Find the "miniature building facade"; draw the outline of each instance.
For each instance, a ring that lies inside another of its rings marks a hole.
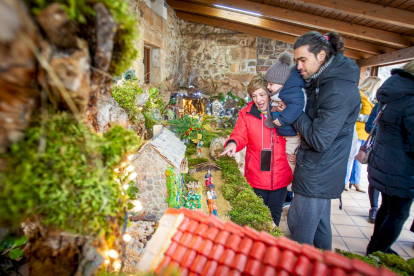
[[[166,178],[166,171],[168,166],[172,166],[176,175],[180,174],[180,166],[183,159],[186,148],[185,144],[170,131],[166,128],[164,128],[137,152],[137,157],[133,163],[137,176],[136,181],[139,192],[138,196],[143,206],[143,211],[157,215],[160,218],[168,207],[166,200],[167,195]]]

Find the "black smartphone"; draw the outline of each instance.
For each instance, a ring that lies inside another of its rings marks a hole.
[[[270,171],[271,167],[271,150],[261,150],[260,168],[260,171]]]

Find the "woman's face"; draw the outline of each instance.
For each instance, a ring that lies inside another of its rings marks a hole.
[[[252,100],[259,110],[263,111],[267,111],[268,107],[269,99],[269,97],[267,93],[263,88],[259,88],[259,89],[253,92],[252,95]]]

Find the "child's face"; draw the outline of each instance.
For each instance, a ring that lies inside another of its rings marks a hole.
[[[258,89],[252,93],[252,99],[257,108],[262,111],[266,111],[268,107],[269,99],[269,97],[267,93],[263,88],[260,88]]]
[[[282,87],[283,87],[283,85],[270,82],[268,82],[267,88],[271,93],[275,93],[277,91]]]

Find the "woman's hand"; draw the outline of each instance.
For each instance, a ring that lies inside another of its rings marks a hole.
[[[296,154],[287,154],[286,153],[288,162],[294,165],[296,165]]]
[[[273,121],[274,124],[280,127],[281,125],[281,124],[278,119],[277,119]]]
[[[277,104],[276,109],[278,112],[282,112],[286,107],[286,104],[282,101],[278,101],[278,106]]]
[[[236,151],[236,144],[232,142],[233,143],[228,143],[224,150],[220,155],[221,156],[228,155],[226,156],[233,157],[235,155]]]

